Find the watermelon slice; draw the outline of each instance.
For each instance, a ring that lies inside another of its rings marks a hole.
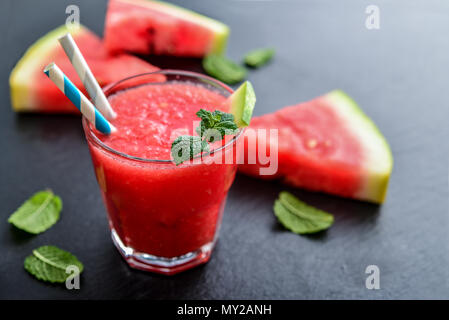
[[[249,128],[256,129],[278,129],[278,140],[267,135],[246,135],[244,140],[245,146],[244,159],[240,158],[239,172],[267,179],[279,178],[289,185],[322,192],[379,203],[384,201],[393,163],[391,151],[387,142],[375,125],[362,111],[352,99],[343,92],[337,90],[308,102],[284,108],[274,113],[254,118]],[[267,142],[267,150],[276,142],[278,149],[278,170],[273,174],[261,177],[259,169],[268,165],[262,165],[257,157],[256,164],[248,164],[248,154],[256,154],[258,144],[264,138]]]
[[[69,32],[65,26],[61,26],[42,37],[30,47],[14,68],[9,79],[10,84],[12,107],[16,111],[52,112],[63,113],[80,113],[56,86],[47,78],[43,72],[44,67],[53,60],[72,81],[76,86],[86,92],[75,70],[58,42],[58,38]],[[100,38],[84,27],[80,27],[76,32],[72,32],[73,37],[84,56],[98,82],[103,86],[135,74],[155,71],[159,69],[138,58],[126,54],[111,56],[106,51]]]
[[[209,53],[221,54],[225,51],[229,30],[225,24],[194,12],[165,2],[145,0],[110,0],[105,21],[105,42],[107,49],[111,52],[117,52],[126,51],[143,54],[169,55],[180,56],[202,57]]]

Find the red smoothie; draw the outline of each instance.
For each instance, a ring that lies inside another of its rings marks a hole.
[[[95,131],[83,121],[97,178],[107,209],[111,230],[118,236],[122,253],[131,265],[142,269],[170,273],[174,272],[146,266],[147,262],[135,257],[149,256],[154,260],[161,258],[166,262],[187,254],[202,251],[201,260],[184,268],[185,269],[208,260],[219,227],[227,193],[234,179],[236,168],[235,164],[198,163],[186,162],[178,166],[169,161],[172,140],[181,134],[196,135],[194,130],[199,120],[195,113],[201,108],[213,111],[217,109],[224,111],[226,97],[220,92],[206,88],[204,85],[186,81],[167,81],[166,83],[148,84],[119,91],[107,97],[118,116],[111,122],[118,131],[108,136],[102,135]],[[139,160],[130,157],[144,158]],[[161,162],[155,160],[166,160]]]

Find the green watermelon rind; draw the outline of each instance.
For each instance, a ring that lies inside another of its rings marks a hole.
[[[242,128],[248,126],[250,123],[253,111],[256,101],[256,96],[253,87],[249,81],[245,81],[232,95],[228,98],[230,102],[230,112],[234,115],[235,121],[238,127]]]
[[[370,201],[377,203],[384,203],[393,166],[393,156],[389,144],[373,121],[366,115],[353,99],[344,92],[340,90],[335,90],[323,96],[335,109],[350,131],[356,136],[363,148],[364,156],[362,167],[362,181],[360,189],[354,196],[357,198]]]
[[[193,11],[176,5],[174,4],[161,1],[151,0],[140,0],[139,2],[127,0],[119,0],[122,2],[129,3],[134,5],[141,4],[152,9],[159,9],[175,17],[195,23],[196,23],[210,30],[214,33],[214,40],[212,45],[206,54],[210,54],[212,53],[221,55],[225,53],[227,45],[227,41],[230,33],[230,28],[225,24],[219,21]]]
[[[49,32],[40,38],[29,47],[25,53],[12,70],[9,79],[11,102],[13,110],[20,112],[21,111],[32,111],[29,106],[36,106],[34,93],[32,89],[35,84],[33,83],[34,79],[30,76],[32,72],[43,65],[53,50],[59,45],[57,39],[70,31],[65,25],[63,25]],[[85,33],[91,33],[88,29],[80,25],[80,27],[74,31],[70,30],[71,34],[75,37]]]

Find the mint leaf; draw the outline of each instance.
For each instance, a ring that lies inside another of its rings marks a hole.
[[[37,234],[47,230],[59,220],[62,203],[61,199],[50,190],[44,190],[36,193],[26,201],[9,217],[8,222],[20,229],[33,234]]]
[[[177,166],[178,165],[187,160],[193,159],[194,156],[204,151],[206,152],[209,151],[209,146],[206,141],[202,141],[200,137],[196,136],[190,136],[184,135],[176,138],[172,144],[171,151],[174,160]]]
[[[202,119],[199,126],[196,130],[198,134],[208,142],[212,142],[222,140],[225,135],[229,135],[237,133],[238,128],[234,120],[234,116],[231,114],[223,112],[219,110],[212,112],[202,109],[201,109],[195,114]]]
[[[199,136],[188,136],[186,135],[177,137],[173,142],[171,148],[171,152],[175,163],[178,165],[185,161],[192,159],[196,155],[210,150],[209,143],[222,140],[224,136],[237,133],[238,128],[234,120],[234,115],[217,110],[213,112],[204,109],[200,109],[196,114],[201,120],[200,125],[195,130]]]
[[[239,82],[243,80],[246,76],[246,72],[245,68],[222,56],[214,54],[210,54],[204,58],[202,63],[203,67],[207,74],[211,75],[211,76],[228,84],[234,84]]]
[[[286,228],[295,233],[300,234],[306,234],[315,233],[327,229],[333,224],[334,220],[332,215],[323,211],[308,205],[286,191],[280,193],[279,198],[275,201],[273,209],[275,214],[278,219]]]
[[[24,262],[24,266],[27,271],[38,279],[55,283],[56,282],[63,283],[69,275],[73,275],[73,273],[66,273],[66,268],[71,265],[78,267],[80,274],[83,270],[83,265],[75,256],[68,252],[53,246],[43,246],[33,250],[33,254],[27,257]]]
[[[256,68],[261,66],[267,63],[274,56],[275,52],[275,50],[271,48],[266,48],[268,49],[257,49],[253,50],[246,54],[244,60],[245,64],[251,67]]]

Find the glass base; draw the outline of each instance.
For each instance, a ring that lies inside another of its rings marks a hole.
[[[111,236],[115,245],[130,267],[141,270],[153,272],[168,275],[173,275],[207,262],[210,258],[215,241],[205,244],[197,250],[177,257],[172,258],[160,257],[144,253],[137,252],[133,249],[124,245],[124,244],[114,229],[111,229]]]

